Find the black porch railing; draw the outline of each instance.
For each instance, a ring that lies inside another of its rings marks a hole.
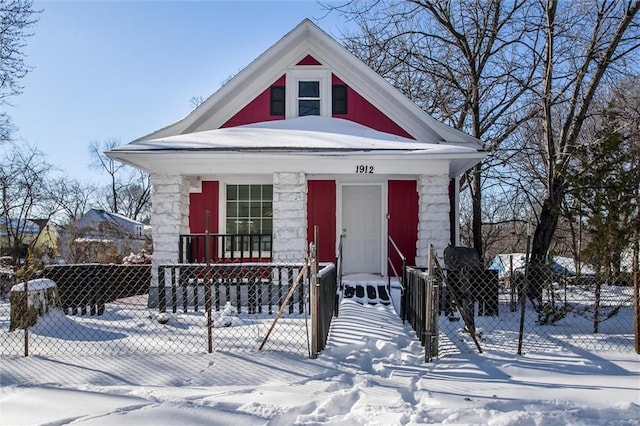
[[[272,258],[272,234],[217,234],[209,234],[209,250],[211,263],[230,263],[253,262],[271,262]],[[201,233],[193,234],[181,234],[179,238],[179,263],[204,263],[207,261],[206,256],[206,244],[207,234]]]

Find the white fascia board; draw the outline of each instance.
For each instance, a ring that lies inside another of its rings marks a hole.
[[[486,152],[477,152],[458,154],[453,158],[447,154],[399,154],[351,153],[346,155],[341,153],[306,154],[296,153],[249,153],[245,152],[223,153],[216,155],[206,155],[207,159],[203,161],[203,152],[179,152],[175,153],[142,151],[121,153],[117,152],[109,152],[108,157],[151,173],[156,172],[189,175],[218,174],[253,174],[281,172],[294,170],[312,174],[356,174],[356,165],[373,166],[373,174],[424,174],[433,168],[446,172],[452,178],[459,176],[486,157]]]
[[[374,154],[353,153],[348,155],[334,153],[312,154],[290,153],[292,154],[256,153],[241,152],[207,156],[207,160],[203,162],[203,154],[195,152],[183,153],[172,155],[157,155],[160,153],[141,153],[129,154],[130,163],[135,163],[139,166],[145,165],[146,171],[188,175],[232,174],[268,174],[279,172],[301,171],[310,174],[358,174],[357,167],[364,166],[374,174],[396,175],[401,174],[432,174],[436,169],[438,173],[461,173],[460,168],[467,164],[473,165],[483,157],[483,153],[466,153],[455,158],[445,154]]]

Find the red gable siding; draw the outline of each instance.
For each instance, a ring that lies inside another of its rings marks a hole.
[[[284,116],[276,116],[270,115],[270,87],[261,93],[252,101],[221,126],[222,128],[229,127],[233,127],[246,124],[268,121],[284,119]],[[285,75],[272,84],[272,86],[285,86]]]
[[[319,261],[324,262],[335,262],[336,240],[336,185],[334,180],[309,180],[307,183],[308,187],[307,202],[307,238],[308,242],[312,242],[314,237],[314,226],[317,225],[319,232],[319,244],[318,249]]]
[[[219,197],[219,181],[203,181],[201,193],[190,193],[189,225],[191,233],[205,233],[205,213],[207,210],[210,212],[209,233],[218,233],[218,225],[219,211],[218,207]]]
[[[334,117],[349,120],[383,132],[389,133],[408,138],[414,138],[353,89],[348,87],[347,92],[348,114],[335,114]],[[276,116],[270,115],[270,88],[267,89],[256,96],[256,98],[243,108],[225,123],[220,127],[233,127],[246,124],[283,119],[283,116]],[[309,56],[300,61],[299,65],[315,65],[319,64],[313,57]],[[285,86],[286,80],[284,75],[271,86]],[[344,84],[338,77],[332,76],[332,84]]]
[[[315,59],[315,58],[310,55],[307,55],[307,56],[297,63],[297,65],[323,65]]]
[[[418,222],[418,202],[417,183],[413,180],[388,180],[388,210],[390,217],[388,221],[388,233],[393,239],[404,256],[406,256],[408,264],[411,265],[415,263]],[[395,253],[390,252],[389,254],[398,273],[401,271],[401,262]],[[387,272],[392,275],[392,269]]]
[[[334,117],[346,119],[380,131],[404,137],[413,139],[412,136],[390,119],[358,93],[348,86],[347,93],[348,114],[335,114]],[[332,84],[344,84],[338,77],[334,76]]]

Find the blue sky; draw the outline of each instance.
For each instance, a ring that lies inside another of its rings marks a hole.
[[[176,121],[191,111],[190,99],[195,96],[207,97],[216,91],[223,82],[247,65],[304,19],[309,18],[337,39],[346,25],[345,20],[334,12],[324,19],[326,12],[315,0],[302,1],[205,1],[189,2],[113,1],[109,2],[79,1],[75,2],[37,1],[34,6],[42,12],[25,49],[27,63],[34,68],[23,81],[25,87],[22,95],[13,99],[9,112],[18,129],[16,135],[42,151],[50,163],[74,178],[99,183],[104,179],[88,167],[90,160],[88,148],[91,141],[100,141],[114,138],[126,143]]]

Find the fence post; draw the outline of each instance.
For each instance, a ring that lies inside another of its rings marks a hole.
[[[318,226],[314,225],[314,240],[310,246],[310,265],[311,269],[310,290],[310,307],[312,323],[311,347],[310,356],[311,359],[316,359],[320,346],[319,340],[321,323],[319,312],[319,290],[318,267],[318,258],[317,254],[318,240]]]
[[[210,231],[209,226],[210,214],[209,210],[205,210],[205,251],[206,269],[204,286],[205,306],[207,321],[208,351],[208,353],[213,353],[213,339],[212,330],[213,326],[212,315],[212,300],[211,287],[212,283],[211,264],[210,241]],[[195,290],[197,294],[197,283],[196,281]]]
[[[529,261],[531,240],[531,236],[529,231],[529,227],[527,227],[526,257],[525,258],[525,274],[520,295],[521,308],[521,312],[519,330],[518,345],[517,354],[522,356],[522,350],[524,331],[524,327],[526,307],[528,280],[530,279],[529,272]]]
[[[425,351],[425,362],[430,362],[433,360],[434,352],[434,340],[433,307],[434,303],[433,296],[433,292],[435,273],[434,275],[435,264],[434,260],[435,252],[434,247],[430,245],[428,253],[428,263],[427,276],[425,288],[425,308],[424,317]]]

